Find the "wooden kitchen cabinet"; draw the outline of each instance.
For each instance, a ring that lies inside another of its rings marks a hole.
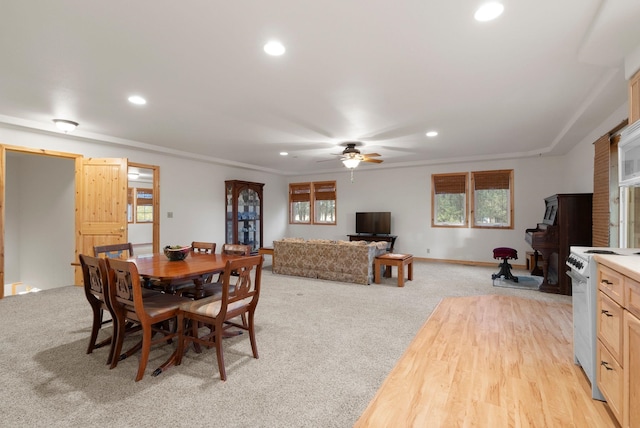
[[[636,265],[635,258],[620,256],[597,256],[598,268],[597,329],[597,355],[598,367],[596,376],[598,385],[607,402],[612,413],[623,428],[640,428],[640,355],[640,263]]]

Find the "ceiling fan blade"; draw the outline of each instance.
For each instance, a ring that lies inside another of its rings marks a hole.
[[[376,163],[381,163],[384,161],[381,159],[372,159],[365,157],[366,158],[362,159],[363,162]]]
[[[364,155],[362,156],[371,157],[380,157],[381,155],[377,153],[365,153],[361,155]]]

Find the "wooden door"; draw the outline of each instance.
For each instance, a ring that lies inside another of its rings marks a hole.
[[[86,254],[93,255],[93,247],[97,245],[105,245],[127,242],[127,190],[128,182],[127,178],[128,162],[126,158],[81,158],[76,160],[76,250],[75,259],[77,263],[79,254]],[[76,266],[75,275],[75,284],[82,284],[82,274],[80,268]]]

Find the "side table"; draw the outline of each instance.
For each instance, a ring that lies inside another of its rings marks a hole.
[[[274,248],[272,247],[262,247],[258,249],[258,254],[263,256],[267,255],[271,256],[272,260],[272,266],[274,262]]]
[[[392,266],[396,266],[398,273],[398,287],[404,287],[404,268],[407,267],[408,280],[413,280],[413,254],[396,254],[390,253],[388,254],[384,254],[375,258],[374,265],[374,280],[376,284],[380,284],[380,272],[382,266],[386,266],[390,270]]]

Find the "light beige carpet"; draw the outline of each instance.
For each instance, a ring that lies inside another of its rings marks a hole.
[[[80,287],[71,286],[0,300],[0,382],[3,391],[0,427],[82,427],[95,426],[144,427],[173,426],[206,427],[350,427],[358,418],[419,329],[442,297],[493,294],[513,295],[540,300],[570,302],[571,297],[546,294],[535,291],[493,287],[490,275],[498,269],[437,263],[415,262],[414,279],[401,288],[396,287],[397,278],[383,278],[383,284],[366,286],[277,275],[265,270],[256,318],[259,359],[252,359],[247,334],[224,341],[228,381],[219,380],[214,350],[206,350],[201,354],[187,353],[182,365],[153,378],[150,373],[173,351],[170,346],[154,350],[143,381],[134,382],[138,357],[123,360],[114,371],[106,368],[107,348],[100,349],[89,355],[85,354],[91,322],[91,312]]]

